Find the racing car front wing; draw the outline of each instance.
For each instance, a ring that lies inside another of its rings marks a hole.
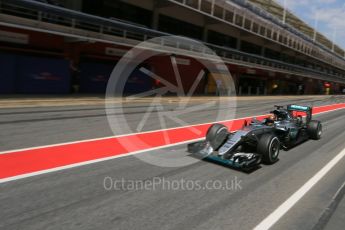
[[[218,152],[214,151],[207,141],[202,141],[194,143],[188,145],[188,152],[192,154],[193,157],[204,160],[220,164],[220,165],[227,166],[238,169],[243,170],[249,170],[254,168],[258,166],[261,162],[261,155],[255,153],[251,153],[237,152],[226,156],[224,155],[218,155]]]

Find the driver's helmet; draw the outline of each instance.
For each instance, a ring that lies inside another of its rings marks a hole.
[[[264,120],[265,125],[272,126],[273,126],[275,121],[277,121],[277,117],[276,114],[272,113],[265,119],[265,122]]]
[[[269,120],[273,121],[277,121],[277,115],[275,113],[271,113],[268,118]]]
[[[277,113],[276,116],[276,120],[281,121],[287,120],[289,118],[289,114],[288,113],[284,111],[281,111]]]

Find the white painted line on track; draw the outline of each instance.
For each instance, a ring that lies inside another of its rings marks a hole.
[[[199,139],[190,140],[173,144],[156,147],[152,148],[119,155],[103,158],[82,162],[68,165],[39,171],[31,173],[24,174],[16,176],[0,179],[0,184],[30,177],[49,173],[77,167],[105,161],[120,158],[134,155],[150,151],[158,150],[189,143],[205,139],[203,138],[197,138]],[[9,153],[16,151],[31,150],[49,147],[59,146],[68,144],[81,143],[96,140],[102,140],[117,137],[126,136],[128,135],[121,135],[119,136],[115,136],[79,141],[57,144],[30,148],[17,150],[13,150],[4,152],[0,152],[0,154],[4,154]],[[331,110],[312,115],[314,116],[339,110],[344,109],[343,107],[338,109]],[[251,118],[254,116],[248,116],[250,117],[239,118],[231,120],[219,121],[220,122],[225,122],[238,120]],[[165,130],[177,129],[189,127],[191,126],[185,126],[187,127],[170,128]],[[154,131],[142,132],[144,133],[149,133],[163,130],[158,130]],[[198,125],[212,124],[216,122],[199,124]],[[264,115],[257,115],[253,117],[260,116],[266,116]],[[195,125],[190,125],[193,126]],[[141,133],[136,133],[139,134]],[[131,135],[133,134],[128,134]]]
[[[0,179],[0,184],[8,182],[26,178],[30,177],[44,174],[63,170],[77,167],[91,164],[110,160],[125,157],[134,155],[151,151],[163,149],[183,144],[187,144],[192,142],[199,141],[203,140],[205,138],[199,138],[201,139],[196,139],[183,142],[181,142],[173,144],[161,146],[143,150],[135,151],[136,152],[127,153],[120,155],[113,156],[104,158],[101,158],[93,160],[77,163],[59,167],[39,171],[20,175],[6,178],[2,179]]]
[[[6,154],[14,152],[24,151],[33,150],[44,148],[61,146],[65,145],[83,143],[92,141],[96,141],[109,139],[122,137],[134,135],[151,133],[155,132],[172,130],[197,126],[202,125],[206,125],[210,124],[227,122],[239,120],[252,118],[254,117],[267,116],[270,114],[264,114],[260,115],[256,115],[240,118],[211,122],[203,123],[192,125],[180,127],[176,127],[158,130],[156,130],[141,132],[125,134],[113,136],[103,137],[90,139],[73,141],[54,144],[48,145],[38,146],[25,148],[8,150],[4,151],[1,151],[0,154]],[[345,109],[345,108],[339,108],[335,109],[323,112],[314,115],[312,116],[317,116],[322,114],[336,111]]]
[[[268,216],[253,229],[256,230],[267,230],[269,229],[296,204],[306,193],[326,175],[338,162],[344,158],[345,154],[345,149],[344,149],[337,155],[319,171],[300,188],[283,203]]]
[[[134,133],[124,134],[112,136],[89,139],[67,142],[60,143],[48,145],[38,146],[19,149],[8,150],[0,152],[0,154],[6,154],[10,153],[23,151],[34,150],[44,148],[54,147],[72,144],[84,143],[86,142],[97,141],[115,138],[130,136],[158,132],[162,132],[166,131],[179,129],[192,127],[196,126],[207,125],[217,123],[222,123],[239,120],[252,118],[253,117],[267,116],[270,114],[266,114],[262,115],[258,115],[232,119],[219,121],[203,123],[198,124],[179,127],[175,127],[171,128],[156,130],[140,132]]]

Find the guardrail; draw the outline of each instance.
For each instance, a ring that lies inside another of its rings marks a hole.
[[[305,54],[306,55],[331,65],[337,68],[345,68],[345,61],[344,57],[332,51],[321,43],[312,40],[307,36],[293,27],[283,23],[278,19],[267,12],[262,10],[245,0],[230,0],[232,1],[221,0],[167,0],[173,3],[189,8],[195,11],[209,16],[228,24],[269,40],[273,42]],[[250,19],[252,23],[258,24],[260,28],[264,28],[265,31],[271,31],[271,32],[263,34],[257,29],[252,29],[255,27],[246,28],[244,21],[247,19]],[[215,14],[215,10],[216,6],[224,8],[221,14]],[[235,21],[236,16],[243,17],[242,23]],[[225,16],[229,14],[236,15],[229,18]],[[209,5],[209,7],[202,7],[204,4]]]
[[[0,0],[0,14],[10,15],[33,20],[37,23],[50,23],[60,25],[74,29],[80,29],[93,32],[120,37],[124,40],[129,39],[129,40],[144,41],[156,37],[172,35],[170,34],[161,32],[116,20],[108,19],[71,10],[43,3],[30,0]],[[327,80],[345,83],[345,74],[335,73],[328,73],[327,70],[321,71],[312,68],[288,63],[267,58],[257,55],[245,53],[237,50],[212,44],[204,43],[218,54],[226,62],[244,66],[266,69],[275,71]],[[207,52],[200,47],[196,47],[194,43],[181,45],[170,41],[164,42],[164,37],[161,43],[180,50],[196,52]],[[85,37],[85,39],[92,39],[92,37]]]
[[[322,44],[318,42],[313,41],[313,39],[303,33],[304,32],[299,31],[292,26],[287,24],[285,24],[281,21],[265,11],[260,9],[260,8],[253,5],[244,0],[232,0],[241,6],[246,8],[256,14],[257,14],[262,17],[283,28],[291,32],[305,40],[310,43],[312,43],[331,55],[337,56],[339,58],[343,59],[345,58],[341,56],[336,53],[333,52]]]

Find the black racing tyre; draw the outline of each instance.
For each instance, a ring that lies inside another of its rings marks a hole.
[[[273,134],[265,134],[263,135],[262,135],[257,145],[257,153],[261,154],[263,163],[268,164],[272,164],[278,161],[279,154],[281,145],[280,146],[280,142],[277,136]]]
[[[314,120],[310,121],[307,127],[307,130],[310,138],[315,140],[319,140],[321,138],[322,132],[322,125],[320,121],[317,121]]]
[[[225,141],[229,133],[227,127],[221,124],[213,124],[208,130],[206,136],[206,141],[208,141],[214,150],[218,150]]]

